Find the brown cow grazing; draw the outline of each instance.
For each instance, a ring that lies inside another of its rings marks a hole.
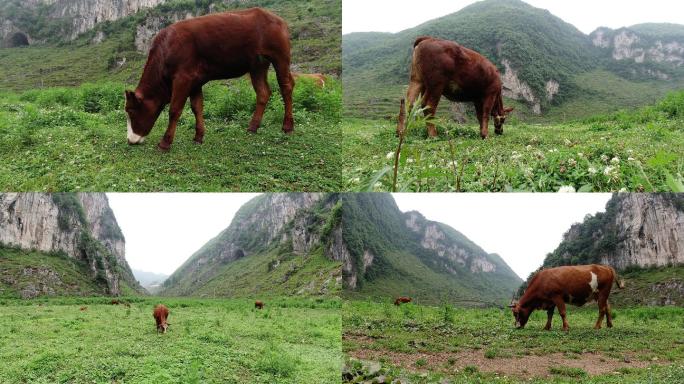
[[[394,305],[398,306],[403,303],[409,303],[413,300],[409,297],[402,297],[395,298]]]
[[[325,87],[325,83],[327,79],[326,75],[319,73],[308,74],[304,73],[297,73],[293,72],[292,74],[295,79],[304,78],[313,80],[315,83],[319,88],[323,88]]]
[[[256,300],[254,305],[256,309],[263,309],[264,305],[264,302],[257,300]]]
[[[532,312],[537,309],[546,310],[548,316],[545,330],[550,330],[554,310],[556,306],[563,321],[563,330],[567,332],[569,328],[566,316],[565,303],[581,306],[587,302],[596,300],[598,302],[599,316],[594,328],[599,330],[605,314],[607,327],[612,327],[612,320],[608,300],[613,284],[617,283],[619,288],[624,288],[624,281],[617,282],[617,272],[610,266],[591,264],[593,265],[567,266],[545,269],[536,273],[531,279],[525,292],[518,302],[514,302],[510,305],[516,320],[516,328],[524,328]]]
[[[160,31],[154,39],[141,79],[135,91],[126,91],[126,109],[128,120],[128,144],[140,144],[149,133],[165,105],[169,104],[169,123],[165,134],[158,146],[161,150],[168,151],[173,141],[178,120],[188,97],[196,120],[194,141],[202,144],[205,131],[203,116],[203,99],[202,86],[211,80],[236,78],[248,73],[256,93],[256,106],[248,131],[256,132],[271,94],[267,79],[268,68],[273,63],[285,107],[283,131],[288,134],[295,128],[292,113],[292,94],[294,80],[290,73],[290,45],[288,27],[285,21],[271,12],[258,8],[239,11],[212,14],[178,22]]]
[[[112,301],[111,299],[111,305],[117,305],[121,304],[121,301],[117,299],[113,299]]]
[[[157,330],[158,332],[165,333],[168,327],[167,319],[169,314],[168,308],[162,304],[158,304],[154,309],[153,316],[155,318]]]
[[[86,311],[87,310],[87,306],[82,306],[84,307],[80,307],[80,311]]]
[[[440,98],[444,96],[451,101],[462,102],[474,102],[478,120],[480,124],[480,134],[483,139],[488,136],[488,123],[490,114],[494,119],[496,134],[502,134],[504,121],[513,108],[505,108],[502,99],[502,84],[498,70],[495,65],[478,53],[451,41],[424,36],[415,39],[409,86],[407,94],[407,108],[411,108],[418,96],[422,94],[422,107],[428,107],[423,114],[434,118]],[[405,119],[400,115],[397,130],[398,135],[405,129]],[[434,124],[428,123],[427,128],[429,136],[433,137],[437,135]]]

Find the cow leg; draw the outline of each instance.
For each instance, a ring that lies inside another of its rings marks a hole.
[[[163,151],[168,151],[173,142],[178,121],[190,92],[190,79],[181,79],[177,78],[173,80],[172,95],[169,110],[169,124],[165,133],[162,139],[157,147]]]
[[[602,325],[603,319],[606,314],[608,308],[607,297],[599,296],[598,300],[597,301],[599,309],[599,316],[597,321],[594,327],[594,329],[600,329]]]
[[[480,134],[482,139],[486,139],[488,136],[488,123],[490,114],[494,104],[494,102],[491,98],[485,100],[482,104],[482,109],[480,113],[477,114],[481,116],[479,120],[480,122]]]
[[[285,110],[282,131],[287,134],[291,133],[294,129],[293,108],[292,104],[293,100],[292,96],[294,85],[294,79],[291,74],[289,68],[289,60],[284,60],[282,61],[274,62],[274,66],[284,104]]]
[[[554,303],[557,308],[560,315],[562,319],[563,325],[562,329],[567,332],[569,329],[569,327],[566,316],[566,308],[565,303],[562,298],[556,298],[558,299],[554,299]]]
[[[424,111],[425,116],[430,118],[434,118],[442,93],[442,87],[433,91],[428,90],[425,96],[424,106],[429,108]],[[427,125],[428,137],[437,137],[437,131],[434,124],[429,122]]]
[[[267,61],[265,65],[261,65],[250,73],[250,75],[253,87],[256,93],[256,105],[254,113],[249,126],[248,131],[255,133],[259,127],[261,121],[265,110],[266,105],[270,97],[271,93],[267,78],[268,68],[270,64]]]
[[[607,301],[606,304],[606,320],[607,326],[608,328],[612,328],[612,317],[611,312],[610,305]]]
[[[418,97],[424,90],[424,88],[421,82],[412,80],[409,85],[407,92],[407,98],[405,106],[407,112],[416,106],[413,105]],[[406,122],[399,121],[397,127],[397,135],[401,134],[401,130],[405,129],[407,127],[403,126]],[[401,110],[400,115],[401,117]]]
[[[547,310],[547,322],[545,327],[544,328],[546,331],[551,330],[552,324],[552,320],[555,308],[556,307],[551,307],[551,308]]]
[[[203,116],[203,93],[201,87],[199,89],[193,92],[190,96],[191,108],[196,120],[196,131],[194,139],[194,142],[199,144],[203,143],[203,139],[205,132],[205,126]]]

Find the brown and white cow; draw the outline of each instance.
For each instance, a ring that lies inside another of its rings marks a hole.
[[[161,150],[168,151],[174,139],[177,123],[188,97],[196,120],[195,143],[202,143],[205,131],[203,116],[203,99],[202,86],[211,80],[236,78],[249,73],[256,95],[256,106],[248,131],[256,132],[271,94],[267,79],[268,67],[273,64],[285,107],[282,131],[289,133],[293,131],[292,96],[294,81],[289,69],[291,59],[288,27],[285,21],[271,12],[258,8],[213,14],[178,22],[160,31],[154,38],[142,76],[136,89],[125,92],[128,123],[128,144],[142,143],[151,130],[165,105],[169,104],[169,122],[166,132],[158,146]]]
[[[256,300],[254,306],[255,304],[255,309],[263,309],[264,305],[264,302],[260,301],[261,300]]]
[[[394,305],[398,306],[401,304],[405,303],[409,303],[413,300],[409,297],[401,297],[395,298]]]
[[[524,328],[532,312],[538,309],[547,311],[547,322],[544,330],[550,330],[554,310],[556,306],[563,321],[563,330],[567,332],[569,328],[566,316],[566,303],[581,306],[587,302],[598,301],[599,316],[594,328],[599,330],[605,315],[607,327],[612,327],[612,320],[608,300],[613,284],[617,282],[618,288],[624,288],[624,282],[618,280],[618,275],[611,266],[591,264],[593,265],[566,266],[544,269],[538,272],[531,278],[527,288],[520,300],[511,304],[517,327]]]
[[[427,107],[424,114],[431,117],[435,115],[440,98],[444,96],[451,101],[474,103],[480,127],[480,134],[483,139],[488,137],[488,123],[490,114],[494,119],[496,134],[503,134],[503,125],[507,116],[514,108],[504,108],[502,97],[502,84],[498,70],[495,65],[478,53],[454,42],[422,35],[415,40],[411,67],[410,82],[407,94],[407,108],[411,108],[418,96],[422,94],[422,107]],[[400,112],[397,133],[400,134],[405,128],[405,120]],[[435,137],[437,134],[434,124],[427,123],[428,136]]]
[[[169,313],[168,308],[162,304],[158,304],[154,309],[153,316],[155,319],[157,331],[162,333],[166,333],[168,326],[169,325],[167,321]]]

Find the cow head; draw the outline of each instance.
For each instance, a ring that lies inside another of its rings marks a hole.
[[[521,306],[517,301],[513,301],[509,306],[512,310],[514,317],[516,321],[516,328],[520,329],[524,328],[529,318],[530,313],[529,309]]]
[[[158,325],[157,329],[159,333],[160,331],[162,334],[166,333],[169,324],[165,321],[163,321]]]
[[[502,132],[503,128],[503,125],[509,113],[513,111],[515,107],[506,107],[508,108],[503,108],[503,110],[501,113],[494,115],[494,123],[496,132],[498,133]]]
[[[138,91],[127,91],[125,93],[126,102],[124,107],[127,114],[127,135],[128,143],[132,145],[142,143],[153,127],[163,107],[159,102],[149,99],[145,99],[143,95]]]

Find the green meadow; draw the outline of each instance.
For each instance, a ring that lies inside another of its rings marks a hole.
[[[343,349],[346,355],[345,382],[357,382],[383,376],[386,382],[397,379],[418,383],[448,382],[453,383],[472,383],[477,382],[510,383],[528,382],[541,383],[628,383],[683,382],[684,376],[684,307],[613,307],[614,328],[593,329],[598,313],[595,305],[581,308],[568,306],[569,333],[562,332],[560,317],[555,313],[552,331],[543,331],[547,313],[535,311],[525,329],[515,329],[513,317],[508,308],[473,309],[446,305],[428,306],[409,304],[396,307],[388,300],[384,302],[357,301],[345,302],[342,309]]]
[[[169,153],[161,153],[156,146],[164,134],[168,121],[167,112],[162,114],[143,145],[129,146],[126,140],[126,117],[123,108],[124,82],[103,82],[84,84],[77,87],[58,87],[16,92],[0,92],[0,163],[0,183],[6,190],[21,191],[255,191],[328,191],[340,189],[341,151],[339,140],[341,83],[331,78],[323,89],[306,80],[298,81],[294,93],[295,132],[290,136],[282,133],[283,104],[273,74],[269,80],[273,92],[259,131],[253,135],[246,131],[255,104],[255,95],[248,78],[209,83],[204,87],[206,128],[205,142],[201,146],[193,143],[195,119],[187,104],[179,124],[175,141]]]
[[[564,190],[588,192],[613,191],[633,191],[644,192],[684,190],[684,92],[673,93],[651,106],[575,119],[539,121],[518,119],[514,112],[506,122],[503,136],[495,135],[491,126],[489,139],[481,140],[476,122],[460,124],[443,117],[435,119],[440,133],[436,139],[427,139],[422,116],[411,120],[398,158],[396,182],[394,177],[395,155],[400,141],[395,135],[396,121],[389,119],[348,118],[343,121],[343,180],[346,190],[365,191],[455,191],[474,192],[497,191],[555,191]]]
[[[0,383],[292,383],[338,383],[341,363],[340,318],[340,301],[336,299],[263,298],[266,304],[263,310],[254,309],[253,300],[240,299],[138,298],[134,297],[119,299],[129,305],[110,305],[111,297],[38,299],[26,301],[0,299]],[[165,334],[157,334],[152,314],[153,306],[162,301],[169,309],[169,331]]]

